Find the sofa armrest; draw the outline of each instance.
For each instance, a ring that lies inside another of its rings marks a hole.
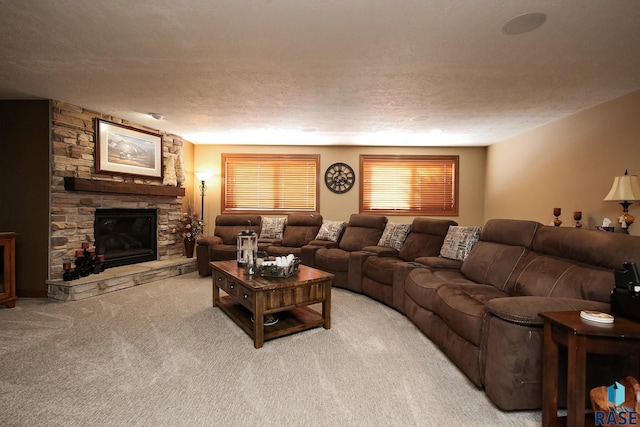
[[[206,236],[197,240],[197,244],[200,245],[212,246],[214,245],[223,244],[223,241],[221,237],[217,236]]]
[[[301,247],[301,263],[309,267],[315,267],[315,257],[317,251],[326,246],[317,245],[313,244],[309,244]]]
[[[399,257],[399,251],[395,248],[383,246],[367,246],[362,249],[362,251],[371,253],[377,256],[384,257]]]
[[[319,246],[317,247],[328,248],[335,248],[339,247],[339,243],[338,242],[323,240],[311,240],[308,245]]]
[[[274,246],[281,246],[282,244],[282,239],[268,238],[259,238],[258,240],[258,244],[260,245],[269,246],[273,245]]]
[[[350,252],[349,256],[348,279],[348,289],[359,293],[363,293],[362,286],[363,275],[362,273],[364,262],[371,256],[375,256],[375,253],[363,250],[361,251],[356,251]]]
[[[431,268],[438,269],[460,269],[463,261],[452,259],[446,258],[439,256],[435,257],[422,257],[416,258],[415,262]]]
[[[525,325],[543,325],[543,320],[538,313],[557,311],[573,311],[586,310],[609,311],[610,305],[602,302],[587,300],[568,298],[545,297],[533,296],[518,296],[514,297],[495,298],[489,301],[485,305],[485,311],[502,319],[510,322]]]

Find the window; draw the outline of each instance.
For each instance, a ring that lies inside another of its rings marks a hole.
[[[222,209],[223,213],[236,212],[265,212],[269,211],[278,212],[319,212],[318,193],[318,181],[319,155],[264,155],[222,154],[222,169],[223,173],[222,186]]]
[[[362,182],[361,189],[360,212],[367,213],[411,215],[430,215],[453,216],[458,215],[458,166],[459,156],[390,156],[360,155]]]

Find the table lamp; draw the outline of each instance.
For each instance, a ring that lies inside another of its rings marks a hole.
[[[623,208],[623,213],[619,216],[618,221],[621,225],[622,231],[627,234],[629,226],[634,222],[634,217],[628,213],[628,209],[632,201],[640,200],[640,184],[637,175],[629,175],[627,170],[625,170],[625,174],[621,176],[615,176],[611,189],[604,199],[606,201],[619,201]]]

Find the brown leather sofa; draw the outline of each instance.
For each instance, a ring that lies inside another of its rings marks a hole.
[[[348,223],[345,228],[339,241],[334,244],[314,241],[302,248],[302,262],[306,265],[326,271],[334,274],[333,286],[350,289],[362,293],[360,286],[352,287],[349,280],[350,253],[361,250],[366,246],[372,246],[378,243],[387,223],[387,217],[382,215],[352,214]],[[359,279],[355,283],[360,284]]]
[[[620,269],[626,260],[640,260],[640,237],[590,230],[544,226],[538,222],[513,220],[490,220],[484,226],[479,240],[459,269],[430,267],[430,263],[438,263],[437,259],[417,259],[425,268],[413,268],[406,276],[404,310],[408,318],[447,355],[458,368],[476,385],[484,388],[487,395],[495,405],[504,410],[536,409],[541,407],[542,387],[542,319],[538,316],[540,312],[589,309],[609,311],[610,293],[614,286],[614,269]],[[609,384],[614,379],[638,372],[637,360],[630,369],[627,358],[615,361],[593,362],[587,377],[596,385]]]

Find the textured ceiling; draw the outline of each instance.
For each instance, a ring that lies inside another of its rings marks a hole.
[[[488,145],[640,88],[640,0],[543,0],[534,2],[519,0],[155,0],[135,2],[127,0],[90,1],[82,0],[0,0],[0,99],[54,98],[182,136],[195,143],[260,143],[402,145]],[[532,11],[547,14],[547,21],[534,32],[507,36],[501,29],[509,19]],[[161,122],[149,117],[149,111],[165,114]]]

